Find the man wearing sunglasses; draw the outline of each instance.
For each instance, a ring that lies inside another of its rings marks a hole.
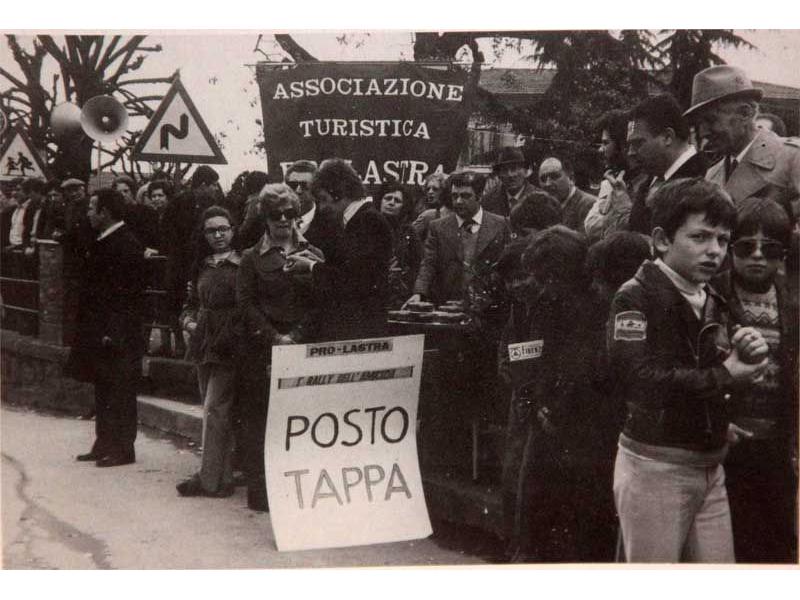
[[[301,214],[297,223],[298,231],[313,245],[321,250],[328,260],[333,256],[341,230],[336,221],[328,211],[317,205],[311,191],[311,183],[317,171],[317,167],[314,162],[307,160],[297,160],[286,171],[284,182],[300,197],[300,210]]]
[[[287,272],[300,274],[311,272],[314,291],[322,306],[318,339],[322,341],[366,338],[386,335],[386,309],[389,297],[388,275],[392,248],[391,229],[386,219],[366,196],[360,175],[345,160],[334,158],[324,161],[312,181],[311,190],[317,203],[318,212],[327,213],[341,226],[342,232],[330,253],[324,249],[325,261],[321,262],[306,251],[293,255],[284,268]]]

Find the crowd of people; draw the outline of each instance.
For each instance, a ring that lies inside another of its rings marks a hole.
[[[148,259],[163,256],[170,320],[162,340],[167,352],[195,362],[203,408],[203,451],[198,473],[176,486],[182,496],[225,497],[233,493],[238,445],[248,488],[248,507],[268,511],[263,456],[269,399],[268,365],[275,345],[385,336],[390,333],[387,316],[457,301],[471,320],[466,351],[470,393],[504,394],[506,433],[501,484],[508,560],[526,562],[682,562],[797,562],[798,333],[797,258],[800,142],[774,133],[783,123],[759,112],[760,92],[739,68],[719,65],[698,73],[690,107],[684,111],[671,95],[652,96],[629,110],[611,111],[598,120],[600,156],[608,169],[596,195],[577,188],[569,156],[547,156],[533,171],[519,148],[501,148],[488,176],[471,170],[431,174],[419,190],[389,179],[369,195],[358,173],[344,160],[295,161],[280,179],[259,171],[243,173],[226,198],[213,168],[200,165],[180,192],[162,177],[140,186],[128,176],[88,195],[81,180],[12,182],[13,207],[3,210],[3,256],[33,257],[36,238],[49,237],[74,249],[72,269],[81,274],[78,335],[69,365],[72,375],[95,383],[97,436],[93,449],[77,458],[104,467],[134,463],[136,368],[146,347],[141,322]]]

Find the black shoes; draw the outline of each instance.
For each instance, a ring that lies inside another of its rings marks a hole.
[[[249,509],[260,512],[269,512],[269,507],[266,492],[262,486],[255,487],[248,487],[247,500],[247,505]]]
[[[120,466],[135,463],[135,455],[131,454],[110,454],[96,460],[96,466],[102,468]]]
[[[235,490],[234,485],[223,486],[218,490],[213,492],[206,490],[202,485],[199,476],[195,475],[176,485],[176,489],[181,496],[188,497],[206,497],[223,498],[231,496]]]
[[[76,456],[76,461],[83,462],[96,461],[103,457],[102,456],[91,451],[90,452]]]
[[[99,451],[93,448],[90,452],[76,456],[76,461],[83,462],[95,461],[97,467],[111,467],[125,465],[135,463],[135,452],[132,448],[128,451]]]

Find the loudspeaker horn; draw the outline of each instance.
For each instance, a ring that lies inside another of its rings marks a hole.
[[[128,115],[123,105],[111,96],[103,95],[93,97],[86,102],[81,112],[80,121],[84,132],[93,139],[102,143],[110,143],[115,141],[124,134],[128,123]]]
[[[81,109],[77,105],[70,102],[65,102],[55,106],[51,113],[50,122],[50,126],[55,137],[61,139],[73,136],[81,132]]]

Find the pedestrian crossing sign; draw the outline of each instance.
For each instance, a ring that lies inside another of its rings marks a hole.
[[[47,166],[34,147],[31,141],[23,131],[16,127],[10,127],[6,133],[6,138],[0,147],[0,180],[10,180],[18,177],[47,179]]]

